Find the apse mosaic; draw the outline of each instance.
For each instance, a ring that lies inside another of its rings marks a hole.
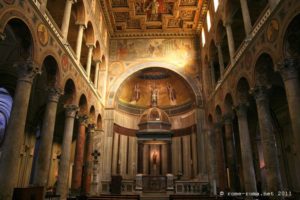
[[[136,73],[129,78],[123,83],[118,92],[118,101],[133,106],[144,108],[150,107],[153,103],[153,98],[156,102],[154,103],[159,107],[164,108],[178,106],[192,102],[193,102],[194,98],[192,91],[188,85],[180,76],[175,73],[165,69],[159,68],[150,68],[143,70]]]

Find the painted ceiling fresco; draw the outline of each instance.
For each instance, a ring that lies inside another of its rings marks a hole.
[[[132,32],[155,31],[160,30],[171,32],[183,30],[186,32],[192,32],[197,29],[202,5],[202,0],[106,0],[106,4],[105,8],[109,16],[109,20],[112,25],[115,32]]]

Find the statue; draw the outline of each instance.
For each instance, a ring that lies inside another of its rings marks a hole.
[[[141,91],[139,87],[139,84],[138,83],[134,85],[133,94],[131,98],[131,102],[130,103],[134,104],[139,100],[141,95],[140,96],[140,91]]]
[[[156,165],[157,161],[157,152],[154,152],[153,154],[152,161],[153,159],[153,164]]]
[[[171,105],[176,105],[176,93],[174,88],[168,83],[167,88],[169,99],[171,103]]]
[[[153,106],[157,106],[158,94],[158,90],[154,85],[154,89],[152,86],[151,89],[151,105]]]

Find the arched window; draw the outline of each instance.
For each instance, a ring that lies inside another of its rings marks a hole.
[[[10,115],[12,104],[13,101],[12,98],[6,89],[2,88],[0,88],[0,147],[4,139],[5,133],[7,125]]]

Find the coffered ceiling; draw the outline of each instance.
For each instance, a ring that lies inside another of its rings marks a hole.
[[[201,19],[202,19],[208,3],[208,0],[104,0],[100,2],[110,29],[112,38],[123,37],[156,36],[181,36],[194,35],[201,26]]]

